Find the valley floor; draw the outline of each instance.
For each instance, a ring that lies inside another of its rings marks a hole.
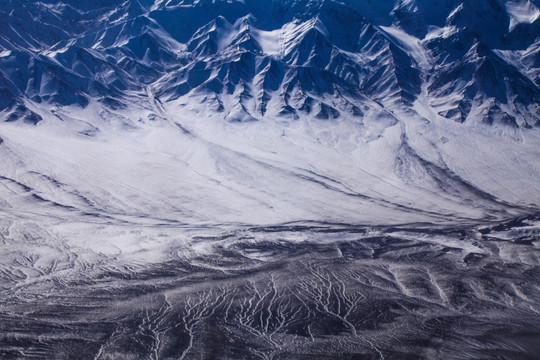
[[[540,350],[537,340],[540,335],[540,217],[532,216],[493,226],[453,228],[429,226],[391,227],[355,226],[340,224],[294,223],[270,227],[249,227],[233,230],[197,229],[172,225],[136,225],[74,223],[44,226],[39,220],[2,219],[0,226],[2,252],[0,264],[0,356],[4,359],[372,359],[534,359]],[[81,240],[91,232],[93,241]]]
[[[44,119],[35,126],[19,122],[0,123],[0,357],[7,359],[474,359],[482,358],[533,359],[540,351],[536,340],[540,337],[540,224],[538,215],[540,159],[537,132],[505,127],[474,127],[435,118],[432,122],[377,110],[360,124],[345,118],[332,121],[267,119],[251,123],[230,123],[203,113],[197,106],[179,111],[181,104],[171,104],[169,110],[143,103],[117,112],[92,103],[85,108],[53,108],[41,112]]]

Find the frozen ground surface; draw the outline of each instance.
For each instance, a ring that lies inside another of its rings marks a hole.
[[[229,123],[192,105],[148,103],[142,98],[124,110],[107,110],[93,103],[84,108],[52,108],[36,126],[18,122],[0,123],[2,167],[0,171],[1,216],[0,297],[0,355],[7,359],[332,359],[481,358],[534,359],[539,350],[540,322],[539,230],[536,204],[540,203],[538,132],[506,127],[470,127],[464,137],[462,124],[436,119],[428,123],[417,117],[395,114],[364,117],[362,126],[347,118],[332,121],[268,119],[249,123]],[[421,99],[414,104],[418,112],[426,111]]]
[[[464,359],[479,358],[534,359],[539,352],[540,305],[539,218],[534,215],[538,165],[535,133],[504,129],[496,144],[486,140],[485,129],[460,138],[458,124],[441,123],[442,131],[433,125],[397,123],[384,130],[363,126],[360,131],[381,131],[369,142],[349,122],[311,122],[230,124],[203,117],[188,118],[161,113],[161,119],[149,121],[143,108],[136,112],[93,116],[89,105],[83,115],[71,110],[69,122],[46,117],[37,127],[16,123],[4,123],[0,128],[2,158],[0,242],[0,355],[6,359],[357,359]],[[89,129],[101,129],[92,137],[84,132]]]
[[[397,359],[535,359],[539,351],[540,321],[539,217],[529,217],[493,227],[440,229],[429,227],[368,227],[333,224],[293,224],[226,231],[184,228],[178,225],[153,226],[116,223],[77,223],[46,225],[39,219],[7,218],[0,223],[2,244],[0,320],[0,355],[5,359]]]
[[[228,227],[270,225],[306,220],[371,225],[386,225],[424,223],[460,225],[497,222],[536,212],[540,199],[540,132],[526,129],[507,127],[468,126],[435,117],[428,123],[418,115],[400,114],[397,109],[391,114],[383,110],[371,110],[360,124],[348,117],[328,121],[316,119],[287,120],[269,117],[261,121],[245,123],[229,123],[197,104],[184,105],[172,102],[164,106],[140,96],[125,110],[112,110],[93,103],[82,109],[75,107],[59,107],[41,111],[43,119],[35,126],[20,122],[0,123],[0,155],[3,161],[0,176],[1,212],[7,216],[49,216],[54,221],[122,222],[140,224],[188,224],[193,227],[220,226]],[[427,111],[421,99],[414,104],[418,112]]]

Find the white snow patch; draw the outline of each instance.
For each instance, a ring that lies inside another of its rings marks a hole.
[[[422,68],[429,68],[432,61],[430,56],[427,51],[422,45],[420,40],[413,36],[407,33],[401,29],[395,26],[387,27],[381,25],[381,29],[382,29],[400,43],[404,50],[411,55]]]
[[[264,54],[268,55],[273,56],[279,55],[282,44],[282,29],[278,29],[271,31],[254,30],[256,29],[252,30],[252,34],[261,47]]]
[[[511,20],[509,28],[511,30],[516,26],[521,23],[526,23],[530,24],[537,20],[540,16],[540,9],[536,6],[529,0],[510,0],[505,3],[506,9],[510,16],[511,16]]]

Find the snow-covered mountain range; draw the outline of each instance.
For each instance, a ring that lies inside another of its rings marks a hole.
[[[540,327],[540,0],[0,0],[0,359],[463,359],[538,359]]]
[[[179,0],[23,1],[9,0],[0,2],[0,155],[4,162],[0,172],[3,213],[38,213],[89,220],[194,224],[270,224],[297,221],[323,221],[379,224],[421,222],[443,223],[493,221],[537,211],[540,200],[540,4],[537,0],[402,0],[398,1],[338,0]]]

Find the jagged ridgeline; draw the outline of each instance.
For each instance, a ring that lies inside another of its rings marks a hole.
[[[149,91],[162,102],[195,97],[210,111],[218,113],[227,121],[252,121],[267,117],[335,119],[345,117],[361,120],[367,108],[376,106],[410,108],[420,99],[438,115],[459,122],[480,122],[530,128],[539,123],[540,83],[540,19],[537,0],[493,0],[489,1],[425,0],[380,1],[362,0],[276,0],[272,1],[180,0],[23,1],[8,0],[0,2],[0,109],[5,120],[39,123],[41,116],[28,108],[30,104],[76,105],[84,108],[92,98],[102,101],[104,106],[120,108],[126,99]]]

